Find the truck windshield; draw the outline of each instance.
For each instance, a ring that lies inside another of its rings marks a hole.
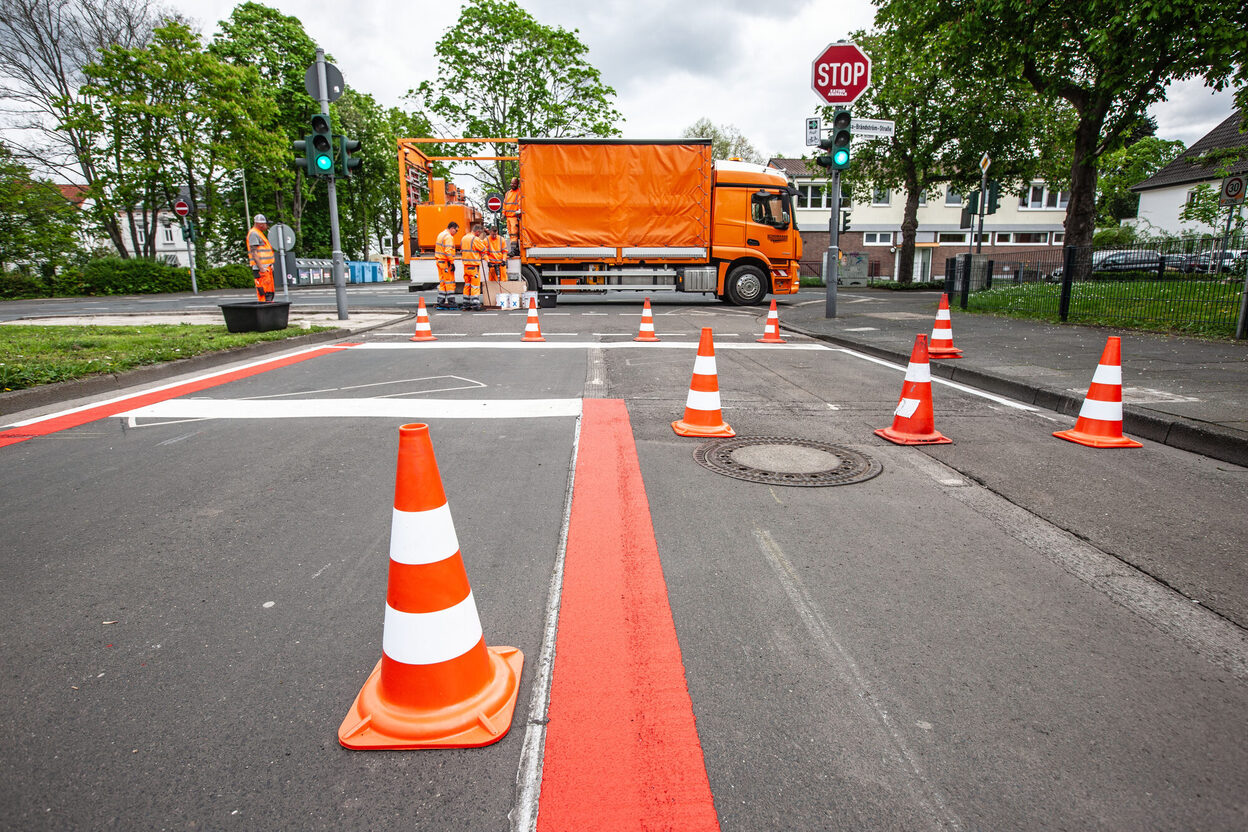
[[[753,195],[751,207],[752,220],[757,223],[770,225],[779,228],[785,228],[789,227],[788,199],[786,193],[772,193],[760,192]]]

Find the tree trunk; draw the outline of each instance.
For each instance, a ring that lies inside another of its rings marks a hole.
[[[913,282],[916,231],[918,226],[917,212],[922,191],[912,177],[906,184],[906,200],[901,227],[902,240],[901,244],[897,278],[899,282],[907,284]]]
[[[1075,134],[1075,142],[1071,172],[1071,188],[1065,223],[1065,244],[1069,246],[1084,247],[1091,245],[1095,230],[1096,212],[1095,204],[1098,168],[1098,158],[1095,153],[1104,119],[1096,119],[1082,116]]]

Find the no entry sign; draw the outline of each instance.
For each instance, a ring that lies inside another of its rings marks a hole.
[[[189,213],[189,206],[187,202],[183,200],[179,200],[174,203],[173,209],[176,214],[181,217],[186,217]]]
[[[497,193],[491,193],[487,196],[486,205],[488,210],[495,213],[500,212],[504,204],[502,199]]]
[[[834,43],[827,46],[812,62],[812,87],[825,103],[837,105],[850,105],[870,86],[871,60],[856,44]]]

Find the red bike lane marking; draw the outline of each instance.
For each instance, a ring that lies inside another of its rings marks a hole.
[[[155,403],[178,397],[345,349],[354,344],[344,343],[256,363],[232,370],[201,377],[190,381],[104,402],[99,404],[48,415],[0,432],[0,447],[15,444],[35,437],[48,435]]]
[[[719,829],[694,716],[628,414],[623,400],[585,399],[567,539],[566,560],[549,709],[537,827],[539,831],[668,829],[689,832]]]

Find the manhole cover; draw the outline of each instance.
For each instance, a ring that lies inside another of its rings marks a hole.
[[[693,454],[696,462],[713,471],[735,478],[758,483],[798,486],[835,486],[867,481],[882,472],[882,465],[873,458],[841,446],[808,440],[779,437],[737,437],[731,439],[717,440],[698,447]]]

